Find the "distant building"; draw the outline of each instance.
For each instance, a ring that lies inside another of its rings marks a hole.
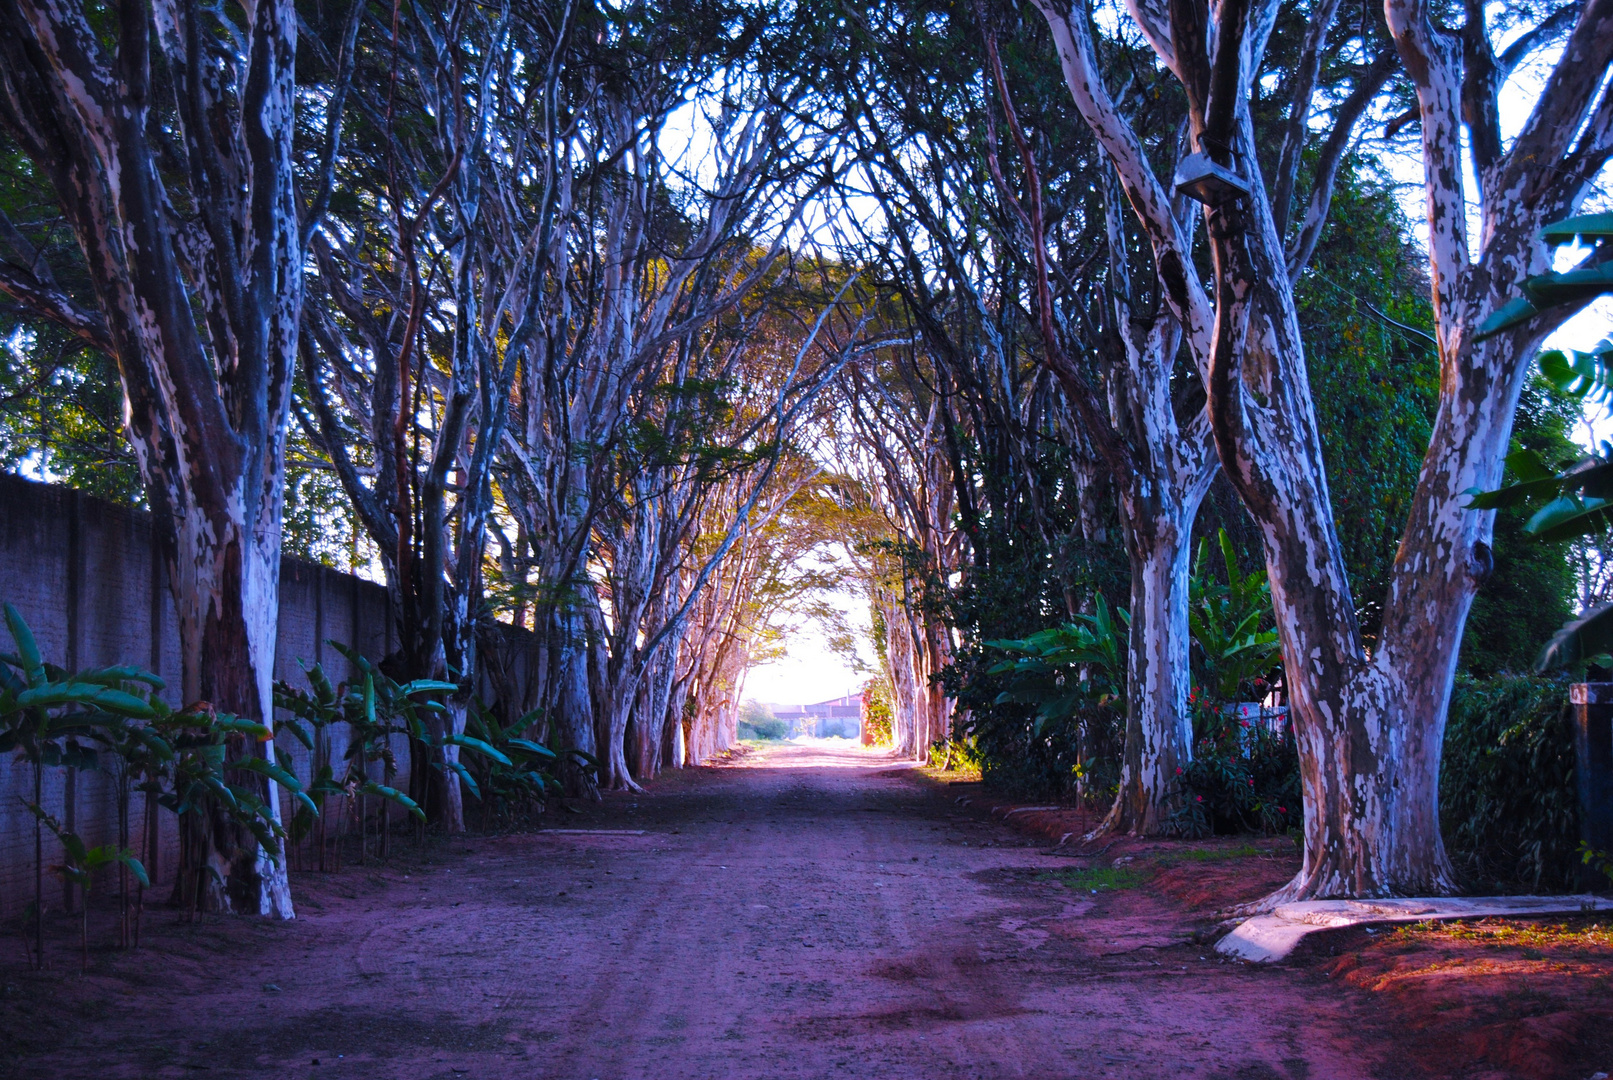
[[[852,693],[843,696],[812,704],[796,706],[773,706],[773,716],[790,724],[790,736],[805,735],[816,737],[830,737],[859,738],[862,707],[860,694]]]

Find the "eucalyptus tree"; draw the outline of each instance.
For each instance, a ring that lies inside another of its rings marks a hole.
[[[1575,209],[1613,150],[1613,106],[1605,78],[1613,51],[1613,4],[1591,1],[1569,18],[1548,13],[1523,39],[1525,56],[1572,27],[1521,132],[1508,145],[1496,116],[1503,75],[1482,4],[1466,4],[1462,30],[1445,29],[1421,0],[1387,0],[1384,24],[1344,24],[1333,0],[1313,2],[1300,17],[1271,2],[1128,4],[1129,18],[1186,94],[1193,155],[1178,171],[1175,185],[1205,202],[1214,297],[1204,287],[1140,139],[1114,106],[1085,7],[1038,0],[1056,39],[1067,85],[1078,108],[1113,160],[1204,377],[1215,439],[1230,480],[1261,529],[1301,761],[1306,813],[1305,859],[1297,878],[1265,902],[1297,897],[1445,892],[1455,887],[1437,823],[1440,747],[1463,625],[1475,590],[1489,571],[1492,514],[1466,507],[1464,492],[1498,484],[1514,411],[1533,347],[1573,306],[1479,341],[1479,328],[1546,259],[1539,226]],[[1417,94],[1429,228],[1428,244],[1441,372],[1439,409],[1385,601],[1382,632],[1370,654],[1362,640],[1329,499],[1292,292],[1327,214],[1335,170],[1355,124],[1391,73],[1396,54]],[[1354,66],[1351,90],[1333,96],[1330,129],[1317,131],[1317,73],[1327,65]],[[1480,180],[1477,200],[1467,199],[1460,155],[1465,125]],[[1309,175],[1305,213],[1291,214],[1291,200]],[[1273,50],[1274,30],[1292,34],[1296,47]],[[1476,258],[1470,243],[1470,214],[1480,227]]]
[[[1132,269],[1138,238],[1126,225],[1102,152],[1091,137],[1068,137],[1068,99],[1047,84],[1048,43],[1029,26],[999,47],[999,30],[1012,27],[978,9],[949,6],[934,42],[911,30],[901,35],[909,57],[882,50],[873,61],[882,77],[854,80],[847,89],[857,102],[859,150],[871,188],[892,227],[885,259],[930,347],[939,392],[974,363],[1001,374],[981,381],[996,403],[979,429],[979,442],[1010,440],[1010,458],[1029,462],[1037,439],[1058,438],[1065,442],[1084,540],[1090,543],[1106,528],[1098,503],[1113,498],[1130,567],[1127,728],[1119,791],[1105,827],[1153,834],[1169,826],[1176,770],[1191,759],[1188,576],[1193,522],[1217,467],[1197,372],[1181,362],[1183,332],[1154,275]],[[1177,122],[1147,65],[1125,57],[1132,79],[1121,107],[1149,135],[1174,135]],[[1045,372],[1064,400],[1038,416],[1038,393],[1019,391],[1014,373]],[[1171,208],[1175,229],[1191,236],[1191,203],[1179,198]],[[960,506],[992,497],[974,495],[960,477]],[[978,326],[971,351],[959,321]],[[1052,498],[1032,482],[1027,493],[1042,504]],[[1024,483],[1032,473],[1020,465],[1010,484]],[[1067,540],[1047,535],[1047,547],[1068,549]],[[1051,516],[1044,510],[1033,515],[1045,533]],[[949,418],[938,433],[962,426]]]
[[[1190,367],[1184,379],[1176,372],[1184,332],[1168,306],[1160,302],[1161,281],[1153,275],[1135,275],[1118,191],[1099,157],[1097,161],[1107,271],[1102,285],[1085,296],[1067,285],[1056,301],[1043,210],[1043,186],[1032,143],[1019,121],[993,31],[986,29],[988,61],[1004,117],[1020,161],[1024,199],[1003,192],[1021,222],[1034,269],[1034,306],[1048,366],[1054,371],[1080,425],[1109,475],[1119,506],[1121,527],[1131,566],[1127,662],[1127,726],[1116,802],[1103,827],[1150,834],[1167,830],[1174,810],[1174,778],[1193,756],[1193,729],[1187,705],[1190,691],[1189,574],[1193,524],[1217,468],[1204,396]],[[1191,235],[1190,203],[1180,197],[1169,209],[1178,232]],[[1126,106],[1131,116],[1158,91],[1144,79]],[[1100,355],[1097,376],[1078,356],[1082,346]],[[1004,188],[1003,171],[993,157],[993,175]],[[1071,282],[1068,256],[1059,277]],[[1072,309],[1060,318],[1058,299]]]
[[[711,328],[738,310],[773,274],[811,193],[813,150],[822,136],[798,110],[810,90],[811,63],[778,61],[779,44],[802,32],[799,23],[765,4],[634,5],[614,8],[586,33],[586,93],[579,92],[567,126],[564,206],[555,240],[559,252],[541,349],[520,368],[502,455],[501,486],[510,512],[531,542],[536,574],[535,621],[545,654],[543,698],[556,745],[615,755],[622,722],[618,709],[630,668],[612,673],[599,587],[590,570],[601,512],[614,502],[639,516],[637,542],[644,542],[657,509],[634,503],[633,484],[663,484],[666,477],[626,475],[618,467],[642,426],[672,417],[687,425],[686,405],[700,397],[697,385],[680,386],[680,366],[697,357],[720,379],[724,350]],[[656,602],[652,589],[614,600],[625,608]],[[666,576],[664,556],[639,564],[655,575]],[[613,782],[628,782],[624,760],[609,765]],[[624,518],[619,514],[608,527],[621,534]]]
[[[278,605],[284,454],[308,243],[325,209],[341,135],[354,38],[363,4],[301,15],[292,0],[274,0],[238,8],[182,3],[87,5],[68,0],[11,0],[0,6],[0,132],[28,163],[9,178],[35,188],[47,222],[0,222],[0,291],[116,362],[124,400],[124,423],[147,501],[156,514],[181,633],[184,698],[269,725]],[[291,918],[292,905],[284,867],[248,835],[206,837],[212,905]],[[299,35],[323,44],[312,61],[299,58]],[[57,227],[71,234],[76,252],[50,242]],[[298,87],[297,75],[322,71],[315,85]],[[267,803],[279,815],[272,782]]]
[[[952,643],[936,582],[956,576],[965,584],[1000,576],[1031,547],[1067,549],[1050,512],[1060,485],[1042,466],[1063,405],[1056,387],[1023,345],[1026,326],[1013,297],[1021,264],[1003,248],[1004,226],[984,156],[978,28],[945,5],[889,4],[864,9],[858,24],[860,46],[835,85],[847,117],[843,151],[849,162],[842,187],[845,258],[866,265],[897,298],[885,318],[915,342],[853,372],[845,381],[838,423],[842,471],[859,482],[857,501],[879,526],[863,538],[857,566],[878,616],[876,631],[891,685],[894,738],[901,752],[922,758],[933,740],[950,734],[950,703],[932,678],[951,661]],[[1080,496],[1097,495],[1097,483],[1076,482]],[[1076,468],[1091,461],[1077,435]]]
[[[704,332],[683,338],[669,356],[670,370],[656,370],[659,381],[638,391],[652,401],[634,404],[634,434],[619,440],[608,480],[615,494],[595,516],[593,549],[600,592],[609,605],[609,621],[596,646],[601,652],[596,721],[605,778],[614,786],[634,786],[626,758],[626,730],[636,714],[640,739],[659,746],[664,709],[641,702],[644,678],[655,673],[668,686],[674,667],[667,659],[694,605],[731,559],[745,560],[745,545],[771,516],[759,507],[782,504],[774,481],[822,390],[855,355],[875,345],[863,340],[852,280],[844,283],[811,321],[797,322],[797,303],[810,299],[775,281],[760,304],[753,299]]]
[[[571,42],[580,14],[571,0],[496,9],[456,0],[438,8],[408,7],[389,23],[370,21],[359,39],[362,119],[353,132],[354,151],[339,167],[334,213],[314,243],[310,287],[321,302],[307,306],[298,417],[338,477],[362,526],[379,551],[399,623],[402,665],[410,677],[457,682],[444,714],[432,714],[434,758],[412,762],[414,797],[452,832],[465,827],[455,746],[442,738],[462,735],[478,677],[476,628],[483,601],[483,566],[495,498],[493,478],[518,371],[540,361],[550,336],[565,252],[564,218],[574,212],[568,135],[578,97],[586,102],[597,76],[579,72]]]
[[[667,657],[672,660],[660,759],[671,765],[697,764],[730,747],[737,737],[737,717],[748,671],[780,655],[781,625],[800,619],[826,616],[820,594],[842,585],[843,571],[830,548],[843,539],[835,513],[826,513],[822,489],[828,483],[821,465],[799,451],[791,451],[779,465],[728,557],[717,564],[705,589],[697,596]],[[725,532],[749,492],[747,482],[724,483],[709,499],[690,557],[699,559]],[[646,744],[640,776],[652,775]]]
[[[891,689],[893,745],[898,755],[925,761],[932,744],[951,735],[951,706],[938,677],[951,660],[952,637],[934,593],[937,582],[960,564],[964,535],[956,520],[957,491],[948,465],[943,427],[949,421],[942,398],[908,383],[905,396],[894,393],[872,371],[851,371],[844,409],[845,432],[854,441],[841,467],[861,479],[867,514],[880,525],[875,533],[860,537],[853,553],[878,622],[875,629]]]

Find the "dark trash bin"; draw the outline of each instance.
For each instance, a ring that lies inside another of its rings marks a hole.
[[[1592,848],[1604,852],[1613,852],[1613,682],[1572,684],[1569,697],[1574,708],[1576,745],[1576,770],[1581,826],[1581,839]],[[1608,888],[1608,879],[1592,865],[1581,869],[1581,880],[1584,887],[1598,890]]]

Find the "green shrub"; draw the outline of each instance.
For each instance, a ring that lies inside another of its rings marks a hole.
[[[861,699],[865,719],[864,726],[874,745],[888,745],[893,741],[893,718],[888,683],[883,677],[868,680],[863,689]]]
[[[1486,681],[1460,677],[1453,693],[1444,743],[1440,790],[1442,826],[1447,849],[1465,886],[1476,891],[1508,891],[1573,888],[1580,863],[1573,723],[1565,680],[1517,676],[1500,676]]]
[[[1245,832],[1280,833],[1301,825],[1303,816],[1298,755],[1292,730],[1285,718],[1276,729],[1262,722],[1240,718],[1221,703],[1204,700],[1196,690],[1190,702],[1195,732],[1194,760],[1178,769],[1175,794],[1177,805],[1170,827],[1175,834],[1192,837]]]
[[[738,733],[740,738],[770,741],[784,740],[788,733],[788,723],[782,719],[758,719],[749,721],[744,719],[738,722]]]

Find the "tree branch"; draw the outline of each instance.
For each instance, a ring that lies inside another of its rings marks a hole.
[[[1395,68],[1396,58],[1393,49],[1385,49],[1360,77],[1355,88],[1335,113],[1332,127],[1319,155],[1311,194],[1304,221],[1287,254],[1288,277],[1291,283],[1297,282],[1309,262],[1327,220],[1338,170],[1345,152],[1349,147],[1354,127]]]
[[[1127,196],[1154,251],[1156,265],[1166,298],[1193,345],[1194,357],[1209,357],[1214,331],[1214,315],[1190,257],[1190,246],[1171,210],[1171,200],[1155,174],[1133,129],[1120,114],[1098,74],[1085,18],[1053,7],[1055,0],[1035,0],[1038,8],[1047,20],[1060,57],[1061,66],[1074,103],[1114,163]]]
[[[1305,138],[1308,133],[1308,120],[1323,51],[1340,0],[1319,0],[1312,11],[1291,85],[1289,110],[1282,132],[1282,140],[1272,191],[1271,208],[1276,234],[1280,237],[1286,235],[1294,188]]]

